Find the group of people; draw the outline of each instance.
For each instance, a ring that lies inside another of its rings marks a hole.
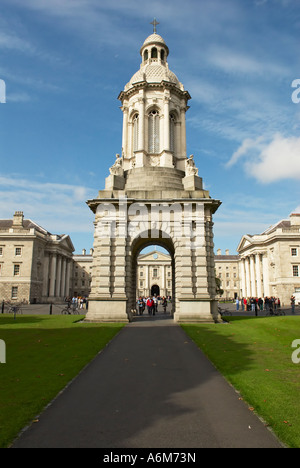
[[[257,316],[257,312],[260,311],[266,310],[266,312],[271,312],[277,310],[275,309],[280,309],[281,305],[280,299],[273,297],[257,298],[253,297],[249,298],[241,298],[243,299],[236,298],[236,310],[238,311],[240,307],[244,311],[253,311]]]
[[[137,301],[137,311],[138,315],[142,315],[146,308],[147,308],[148,314],[153,316],[157,313],[158,309],[158,304],[159,300],[161,300],[161,304],[163,307],[164,313],[166,313],[167,307],[167,298],[165,297],[159,298],[155,295],[153,296],[148,296],[147,298],[145,297],[140,296]]]
[[[69,307],[72,307],[74,310],[79,309],[88,309],[88,300],[86,297],[76,296],[71,297],[67,297],[65,300],[65,302],[67,302]]]

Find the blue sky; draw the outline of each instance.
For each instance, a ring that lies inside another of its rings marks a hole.
[[[140,66],[139,50],[146,37],[152,33],[151,22],[155,16],[159,22],[157,31],[165,40],[170,50],[168,65],[192,96],[187,114],[187,153],[193,155],[200,174],[212,197],[222,200],[222,204],[214,218],[215,250],[228,248],[233,255],[242,235],[259,233],[275,222],[300,209],[300,102],[300,81],[300,66],[299,51],[300,29],[300,1],[294,0],[152,0],[1,0],[0,31],[0,78],[6,83],[6,103],[0,103],[0,218],[10,218],[17,209],[53,233],[69,233],[77,252],[93,246],[93,214],[84,202],[102,190],[116,153],[121,153],[122,115],[117,96]]]

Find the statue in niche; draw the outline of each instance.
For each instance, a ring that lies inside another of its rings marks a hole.
[[[123,174],[122,159],[119,154],[116,154],[116,160],[114,164],[109,170],[110,170],[110,174],[118,176],[123,176]]]
[[[191,156],[186,160],[185,167],[186,176],[194,175],[198,175],[198,168],[196,168],[194,160],[194,156],[193,155],[189,155]]]

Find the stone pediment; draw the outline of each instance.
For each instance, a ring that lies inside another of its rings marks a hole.
[[[241,240],[237,248],[238,253],[239,252],[244,249],[252,245],[252,243],[253,243],[250,235],[244,235]]]
[[[60,247],[61,249],[69,251],[71,253],[75,251],[74,245],[73,244],[69,235],[51,235],[51,241]]]
[[[153,262],[166,261],[170,261],[171,259],[170,255],[164,253],[159,251],[153,251],[146,254],[139,255],[138,260],[139,261]]]

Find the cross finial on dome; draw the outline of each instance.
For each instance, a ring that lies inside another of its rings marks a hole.
[[[156,28],[157,25],[160,24],[160,23],[156,21],[156,18],[154,18],[153,22],[149,23],[153,25],[153,33],[157,34],[155,33],[157,33]]]

